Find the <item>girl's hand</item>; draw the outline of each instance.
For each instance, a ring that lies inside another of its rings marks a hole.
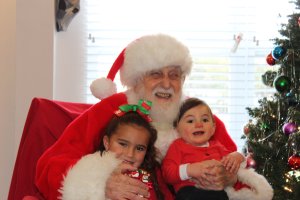
[[[106,198],[113,200],[143,200],[148,199],[149,195],[148,188],[145,184],[138,180],[130,177],[124,174],[124,172],[137,170],[136,168],[129,164],[125,163],[121,163],[113,172],[106,182],[105,193]]]

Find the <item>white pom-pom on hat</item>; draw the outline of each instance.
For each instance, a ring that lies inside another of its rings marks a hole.
[[[192,65],[192,61],[190,53],[186,46],[171,36],[163,34],[157,34],[151,35],[144,36],[130,43],[119,55],[112,66],[106,79],[111,79],[104,82],[105,78],[98,79],[91,84],[90,88],[94,96],[100,99],[102,99],[116,93],[116,87],[113,81],[116,74],[120,69],[120,80],[123,85],[129,87],[134,87],[138,79],[151,70],[160,69],[163,67],[172,66],[177,66],[181,68],[183,75],[187,75],[190,73]]]
[[[114,94],[117,92],[116,84],[110,79],[108,79],[103,77],[101,78],[94,80],[90,86],[90,89],[92,93],[96,98],[101,99],[105,98]]]

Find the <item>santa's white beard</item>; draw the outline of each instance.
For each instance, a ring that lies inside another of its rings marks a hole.
[[[149,97],[144,95],[145,93],[142,87],[138,92],[134,92],[133,90],[129,90],[126,92],[127,98],[129,104],[136,104],[141,99],[148,100],[152,102],[152,106],[150,111],[150,115],[153,121],[152,124],[157,129],[158,135],[155,145],[160,151],[159,159],[162,159],[165,155],[168,148],[171,142],[178,137],[176,130],[173,127],[173,123],[177,116],[179,109],[181,101],[182,95],[181,93],[171,102],[162,103],[161,101],[157,101],[153,95]]]
[[[173,123],[176,118],[179,111],[179,109],[181,101],[182,94],[181,92],[175,96],[173,97],[173,101],[171,102],[163,102],[156,99],[158,98],[154,96],[154,94],[148,96],[145,94],[144,87],[142,87],[136,92],[132,91],[134,90],[129,90],[126,92],[128,99],[128,103],[131,104],[137,104],[137,103],[140,99],[152,101],[152,106],[150,112],[150,116],[153,120],[153,121],[157,128],[162,127],[160,128],[165,128],[169,129],[169,128],[173,127]]]
[[[153,106],[151,109],[150,115],[153,120],[153,122],[157,128],[168,129],[172,128],[173,127],[173,123],[177,116],[179,109],[179,105],[178,107],[179,102],[170,103],[162,105],[154,101],[153,102]]]

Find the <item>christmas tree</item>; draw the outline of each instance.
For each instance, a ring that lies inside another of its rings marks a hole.
[[[300,70],[300,13],[298,12],[300,8],[300,0],[296,0],[289,2],[296,5],[294,14],[288,15],[288,22],[281,25],[279,32],[282,37],[273,39],[274,43],[274,48],[266,57],[266,64],[273,66],[278,65],[278,70],[269,70],[262,75],[262,80],[264,84],[275,88],[275,92],[273,96],[258,100],[259,106],[254,108],[246,108],[251,119],[244,127],[244,134],[242,137],[245,141],[245,145],[244,152],[247,156],[247,163],[249,167],[253,167],[259,173],[265,176],[274,189],[274,200],[290,199],[293,200],[300,200],[300,90],[299,86]]]

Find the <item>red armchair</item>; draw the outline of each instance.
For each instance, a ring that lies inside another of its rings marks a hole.
[[[8,196],[8,200],[19,200],[21,199],[26,200],[43,199],[42,195],[39,192],[34,183],[36,162],[43,152],[57,140],[67,125],[80,114],[89,108],[92,104],[77,103],[57,101],[40,98],[34,98],[31,103],[23,131],[14,168],[12,179]]]

